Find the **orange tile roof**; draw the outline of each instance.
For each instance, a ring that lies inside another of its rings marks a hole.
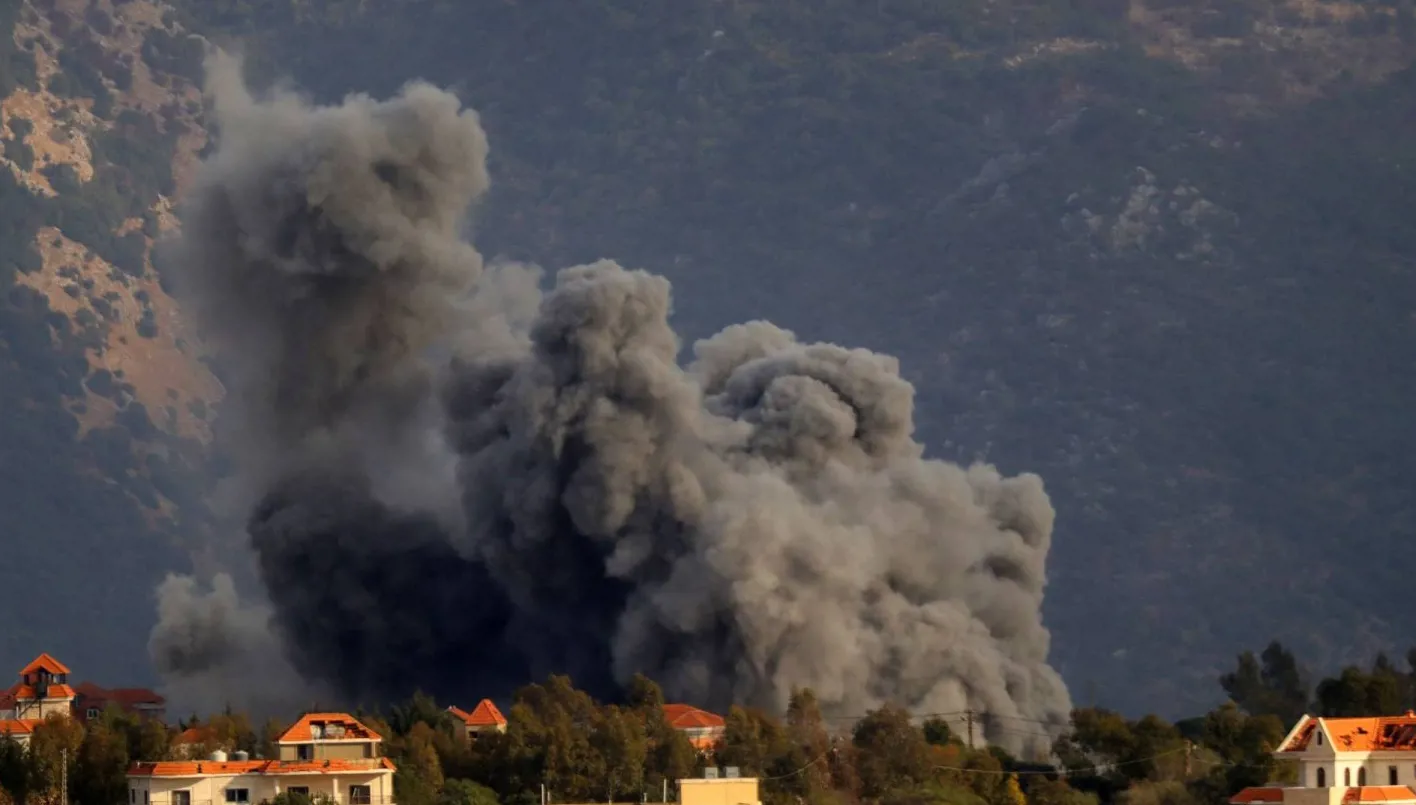
[[[27,735],[32,733],[35,727],[43,722],[38,719],[5,719],[0,721],[0,735]]]
[[[470,714],[456,707],[449,707],[447,711],[470,727],[496,727],[506,725],[507,721],[493,702],[489,699],[483,698]]]
[[[63,698],[72,699],[76,697],[74,689],[66,684],[50,684],[47,690],[45,697],[49,699]]]
[[[1406,786],[1361,786],[1347,789],[1343,797],[1342,803],[1403,803],[1416,802],[1416,792]]]
[[[26,666],[20,672],[21,676],[42,671],[46,671],[52,674],[69,674],[70,670],[50,655],[46,653],[42,654]]]
[[[670,725],[676,729],[713,729],[725,727],[725,721],[723,717],[686,704],[665,704],[663,708],[664,714]]]
[[[381,737],[347,713],[310,713],[303,716],[278,739],[278,743],[298,743],[316,740],[311,729],[312,725],[336,725],[344,728],[344,735],[339,738],[322,737],[318,740],[344,740],[381,741]]]
[[[1243,789],[1234,795],[1229,801],[1234,805],[1256,805],[1260,803],[1281,803],[1283,799],[1283,789],[1279,787],[1263,786],[1265,787],[1251,787]]]
[[[185,777],[207,775],[269,774],[312,774],[343,773],[359,771],[395,771],[396,767],[387,757],[374,759],[294,761],[266,760],[231,761],[175,761],[141,762],[132,764],[128,771],[128,776],[167,777]]]
[[[192,727],[185,730],[175,737],[172,741],[173,745],[193,745],[202,743],[210,738],[214,737],[214,733],[210,727]]]
[[[1416,752],[1416,713],[1409,711],[1401,716],[1387,717],[1340,718],[1308,718],[1307,722],[1302,724],[1289,743],[1281,748],[1281,752],[1301,752],[1307,749],[1320,722],[1330,736],[1333,749],[1339,752],[1395,751]]]

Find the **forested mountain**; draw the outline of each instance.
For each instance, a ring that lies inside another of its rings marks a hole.
[[[152,582],[221,535],[199,494],[216,472],[206,436],[221,390],[146,256],[204,139],[197,91],[202,36],[243,47],[266,79],[285,77],[326,100],[357,90],[382,96],[413,77],[452,87],[481,114],[491,142],[493,191],[472,227],[481,250],[555,267],[607,256],[669,276],[680,330],[693,338],[759,316],[803,334],[895,354],[918,391],[920,438],[940,456],[1042,474],[1059,514],[1046,611],[1056,663],[1079,702],[1176,715],[1211,703],[1214,678],[1238,649],[1278,636],[1323,667],[1411,642],[1416,616],[1378,595],[1403,583],[1411,568],[1413,431],[1406,411],[1416,386],[1412,205],[1416,151],[1416,3],[1306,0],[776,0],[521,2],[506,0],[184,0],[169,7],[143,0],[9,0],[6,9],[3,196],[5,309],[0,314],[0,500],[8,559],[0,573],[26,618],[0,635],[0,662],[23,663],[41,638],[69,661],[123,677],[143,674]]]

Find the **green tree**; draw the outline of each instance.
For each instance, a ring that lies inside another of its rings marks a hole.
[[[786,715],[787,736],[791,744],[786,763],[790,768],[780,769],[780,774],[791,774],[800,768],[805,770],[784,780],[790,785],[785,787],[810,802],[820,800],[825,793],[833,789],[832,766],[828,761],[831,745],[831,740],[824,721],[816,695],[809,687],[791,692]]]
[[[590,735],[590,745],[599,756],[604,775],[604,800],[613,801],[617,795],[625,793],[633,794],[632,799],[637,799],[644,789],[644,771],[648,755],[648,743],[643,721],[633,710],[626,711],[614,706],[599,708]]]
[[[911,723],[909,712],[901,708],[888,704],[868,714],[857,723],[852,733],[852,742],[857,750],[856,767],[861,783],[861,795],[866,798],[878,798],[894,789],[910,789],[922,784],[931,774],[932,765],[929,748],[922,732]]]
[[[445,781],[444,785],[437,798],[436,805],[501,805],[496,793],[492,789],[470,780],[460,779],[450,779]]]
[[[1220,680],[1221,686],[1236,704],[1251,715],[1274,715],[1284,723],[1291,725],[1307,711],[1310,697],[1304,675],[1293,654],[1276,641],[1272,641],[1258,657],[1247,651],[1238,656],[1236,669],[1223,675]]]
[[[953,738],[951,727],[946,720],[936,717],[931,717],[922,723],[922,731],[928,744],[938,746],[944,746],[949,744]]]
[[[25,805],[30,788],[30,779],[27,754],[25,750],[17,741],[7,738],[0,738],[0,787],[16,805]]]
[[[61,776],[67,762],[67,773],[71,779],[75,776],[79,750],[84,740],[84,728],[77,720],[61,715],[51,714],[44,722],[36,726],[32,732],[27,753],[28,789],[30,800],[38,796],[47,802],[57,801]]]
[[[433,742],[434,730],[425,722],[419,721],[397,742],[396,771],[394,781],[396,797],[404,805],[434,805],[444,780],[438,756]]]
[[[109,724],[106,719],[90,724],[83,736],[78,752],[71,784],[74,799],[81,803],[120,803],[126,798],[127,782],[126,773],[129,760],[128,745],[122,724]]]
[[[1030,780],[1025,792],[1029,805],[1098,805],[1098,798],[1094,793],[1077,790],[1061,780],[1037,776]]]

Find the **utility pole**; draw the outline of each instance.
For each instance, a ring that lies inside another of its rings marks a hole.
[[[967,744],[970,749],[974,749],[974,731],[973,727],[974,721],[974,714],[971,708],[965,711],[966,718],[967,738]]]
[[[662,803],[667,803],[667,777],[665,777],[663,781],[662,799],[661,800]]]
[[[1184,773],[1186,780],[1191,776],[1192,762],[1193,743],[1187,739],[1185,750],[1185,760]]]
[[[61,778],[60,782],[61,794],[61,805],[68,805],[67,790],[67,748],[61,749]]]

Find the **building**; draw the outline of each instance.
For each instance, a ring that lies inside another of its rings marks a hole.
[[[663,708],[666,719],[673,728],[685,733],[692,745],[701,752],[711,750],[722,738],[725,732],[725,721],[723,717],[686,704],[665,704]]]
[[[128,771],[129,805],[241,805],[268,801],[283,793],[297,793],[343,805],[394,805],[394,766],[382,753],[382,737],[346,713],[312,713],[303,716],[277,740],[279,758],[251,760],[238,751],[229,758],[220,750],[203,760],[134,763]]]
[[[141,717],[161,721],[165,721],[165,698],[153,691],[145,688],[121,688],[107,689],[90,682],[84,682],[74,687],[77,697],[75,703],[75,711],[80,718],[85,721],[96,719],[110,706],[115,706],[124,712]]]
[[[746,778],[738,777],[735,768],[723,769],[724,774],[719,775],[719,768],[707,768],[703,777],[682,779],[678,780],[678,800],[681,805],[760,805],[759,782],[758,778]]]
[[[0,734],[26,744],[34,728],[50,716],[75,717],[84,721],[99,717],[107,706],[114,705],[129,713],[159,720],[165,717],[165,699],[151,690],[134,688],[106,689],[89,682],[80,683],[77,687],[69,685],[69,668],[47,653],[43,653],[20,671],[18,682],[0,694]]]
[[[470,713],[453,706],[447,708],[448,713],[464,726],[465,734],[468,740],[474,740],[478,734],[488,732],[504,733],[507,728],[507,720],[490,699],[482,699]]]
[[[1324,718],[1304,716],[1277,747],[1275,757],[1297,762],[1299,775],[1297,785],[1269,785],[1247,788],[1237,793],[1230,801],[1236,805],[1358,805],[1362,803],[1384,803],[1388,805],[1416,805],[1416,713],[1408,711],[1402,716],[1363,718]]]

